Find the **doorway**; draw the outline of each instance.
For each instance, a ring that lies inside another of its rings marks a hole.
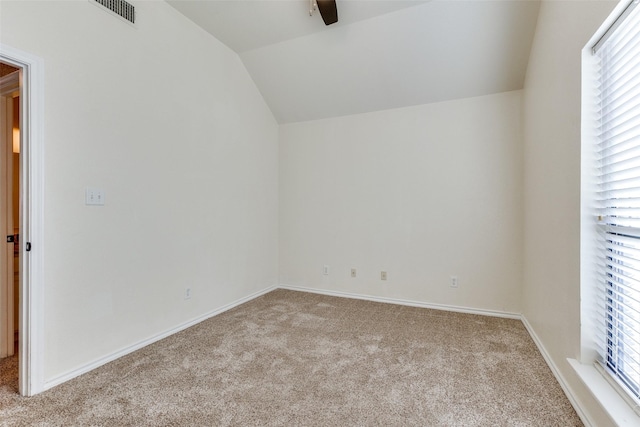
[[[21,100],[20,69],[11,65],[0,62],[0,171],[0,222],[2,243],[0,264],[3,272],[0,278],[0,358],[6,359],[2,362],[5,371],[4,380],[18,391],[19,375],[18,369],[19,345],[20,281],[20,193],[20,151],[21,145],[20,130]]]
[[[2,275],[4,277],[5,266],[16,262],[14,254],[17,248],[18,254],[19,288],[18,293],[19,301],[18,313],[19,347],[17,356],[18,370],[18,390],[21,395],[32,396],[39,393],[52,386],[47,384],[44,378],[44,248],[43,236],[44,222],[44,145],[43,141],[44,113],[44,63],[43,59],[0,42],[0,63],[18,69],[19,105],[19,203],[19,243],[17,247],[6,243],[6,235],[0,234],[0,248]],[[2,160],[0,176],[6,176],[5,165],[9,166],[8,161],[13,155],[6,142],[1,145]],[[4,326],[7,317],[0,319],[0,330],[4,330],[5,344],[14,338]],[[0,94],[13,93],[5,85],[6,81],[0,76]],[[10,307],[7,303],[8,297],[0,291],[0,307]],[[6,115],[0,115],[0,123],[4,131],[7,126]],[[6,204],[7,189],[0,184],[4,189],[3,205]],[[0,215],[7,216],[7,210],[2,206]],[[5,218],[0,218],[0,226],[6,226]],[[6,103],[0,102],[0,106],[6,111]],[[12,289],[5,285],[6,294]],[[4,132],[4,139],[8,138],[8,132]],[[13,132],[11,120],[9,128]]]

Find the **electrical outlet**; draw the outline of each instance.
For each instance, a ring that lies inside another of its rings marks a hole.
[[[329,275],[329,267],[328,265],[324,265],[323,268],[323,275]]]
[[[451,276],[450,279],[450,287],[455,288],[459,287],[458,286],[458,277],[456,276]]]
[[[381,271],[381,280],[387,280],[387,272],[385,271]]]
[[[184,297],[185,300],[187,300],[191,298],[192,291],[191,288],[185,288]]]
[[[355,268],[351,268],[351,277],[354,278],[357,276],[357,272]]]

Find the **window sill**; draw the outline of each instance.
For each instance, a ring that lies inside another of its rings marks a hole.
[[[633,408],[628,403],[615,389],[613,385],[597,370],[595,366],[581,363],[574,359],[567,359],[569,363],[582,381],[605,410],[613,421],[619,426],[637,426],[640,422],[640,416],[634,412]]]

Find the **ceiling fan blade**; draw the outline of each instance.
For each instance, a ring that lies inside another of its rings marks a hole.
[[[337,8],[335,0],[316,0],[317,5],[321,16],[326,26],[334,23],[338,21],[338,15]]]

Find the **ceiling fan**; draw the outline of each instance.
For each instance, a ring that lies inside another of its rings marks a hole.
[[[327,26],[337,22],[338,20],[338,16],[336,4],[336,0],[310,0],[310,9],[309,11],[310,17],[313,13],[317,7],[324,22]]]

